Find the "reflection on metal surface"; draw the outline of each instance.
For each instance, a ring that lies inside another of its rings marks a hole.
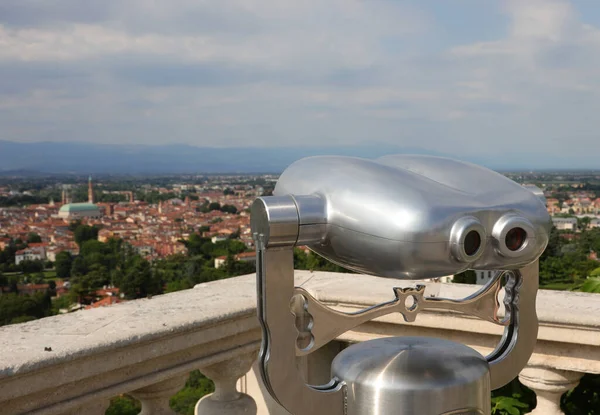
[[[309,238],[302,242],[315,252],[335,263],[358,272],[385,277],[408,279],[432,278],[458,273],[467,269],[517,269],[534,261],[546,248],[550,226],[550,219],[544,205],[534,193],[500,174],[476,165],[439,157],[408,155],[395,155],[373,160],[349,157],[329,156],[305,158],[294,163],[283,172],[274,190],[276,196],[294,198],[300,206],[309,204],[310,198],[314,198],[310,209],[298,208],[300,227],[318,223],[323,234],[311,242]],[[504,237],[511,225],[520,226],[527,231],[527,239],[522,248],[515,252],[505,249]],[[468,225],[468,221],[481,235],[481,249],[474,255],[465,255],[464,246]],[[304,215],[313,220],[303,220]]]
[[[292,414],[360,415],[389,413],[431,415],[489,415],[490,389],[497,389],[512,380],[527,363],[536,341],[538,326],[535,303],[538,286],[538,258],[547,243],[550,220],[537,195],[498,174],[477,166],[448,159],[420,156],[389,156],[375,161],[344,157],[322,157],[305,159],[293,164],[282,175],[275,190],[277,196],[257,198],[252,207],[251,226],[257,249],[257,311],[263,334],[260,362],[260,374],[269,394]],[[306,244],[315,252],[342,266],[369,274],[402,279],[431,278],[475,268],[501,270],[488,285],[473,295],[460,300],[424,297],[425,287],[394,288],[395,299],[352,313],[343,313],[321,304],[303,288],[294,287],[293,249],[296,244]],[[338,355],[334,361],[331,381],[324,385],[307,385],[295,366],[297,357],[308,355],[345,332],[372,319],[397,312],[409,323],[423,310],[442,309],[474,316],[504,327],[504,333],[496,349],[485,358],[465,346],[437,339],[415,338],[378,339],[351,346]],[[505,315],[500,317],[498,295],[504,282]]]
[[[347,388],[347,415],[413,414],[426,415],[437,415],[463,408],[489,409],[491,405],[491,397],[489,391],[489,365],[479,353],[468,347],[451,341],[424,337],[389,337],[358,343],[346,348],[335,357],[332,364],[332,374],[334,378],[343,379]]]
[[[261,243],[261,236],[256,235],[258,246],[257,281],[258,307],[257,311],[263,331],[263,337],[260,355],[260,372],[264,383],[271,396],[280,404],[294,415],[309,414],[320,414],[324,407],[336,414],[344,414],[344,392],[342,383],[332,380],[328,385],[312,386],[306,384],[296,367],[296,348],[297,330],[294,316],[290,311],[290,299],[294,296],[293,249],[264,249]]]
[[[535,306],[538,287],[538,261],[531,264],[512,274],[513,279],[505,286],[506,295],[515,298],[511,305],[512,309],[510,323],[505,329],[501,340],[494,352],[486,357],[490,365],[491,383],[492,389],[500,388],[514,379],[526,364],[532,354],[537,339],[538,327],[538,320]]]

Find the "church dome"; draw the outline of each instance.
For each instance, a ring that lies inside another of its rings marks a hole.
[[[98,210],[98,208],[95,204],[91,203],[71,203],[69,204],[62,205],[58,212],[72,213],[71,212],[96,211]]]

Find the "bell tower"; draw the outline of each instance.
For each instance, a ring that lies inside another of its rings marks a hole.
[[[90,203],[94,203],[92,180],[92,178],[90,174],[88,181],[88,202]]]

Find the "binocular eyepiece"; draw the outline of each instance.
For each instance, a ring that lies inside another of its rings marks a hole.
[[[551,221],[540,196],[500,174],[476,165],[438,157],[407,155],[395,155],[373,160],[334,156],[313,157],[300,160],[288,167],[281,176],[274,191],[275,198],[258,199],[253,207],[253,231],[264,234],[260,212],[277,212],[288,221],[295,217],[299,226],[284,237],[285,241],[305,245],[318,254],[344,267],[358,272],[400,279],[432,278],[457,273],[467,269],[517,269],[535,261],[546,248]],[[263,242],[273,247],[281,236],[272,235]],[[278,209],[267,209],[266,203],[280,205]]]
[[[516,258],[527,256],[535,247],[537,237],[534,227],[530,221],[513,213],[509,213],[499,218],[492,228],[491,239],[496,255],[507,258]],[[451,250],[455,259],[460,262],[471,263],[477,260],[483,255],[486,242],[488,238],[485,228],[477,218],[472,216],[467,216],[457,220],[451,230]]]

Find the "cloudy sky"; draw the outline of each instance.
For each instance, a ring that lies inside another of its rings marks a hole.
[[[0,0],[0,139],[25,142],[46,140],[137,144],[186,143],[201,146],[269,146],[394,144],[452,153],[474,154],[524,152],[584,159],[600,149],[600,8],[597,1],[535,0],[494,1],[459,0]]]

